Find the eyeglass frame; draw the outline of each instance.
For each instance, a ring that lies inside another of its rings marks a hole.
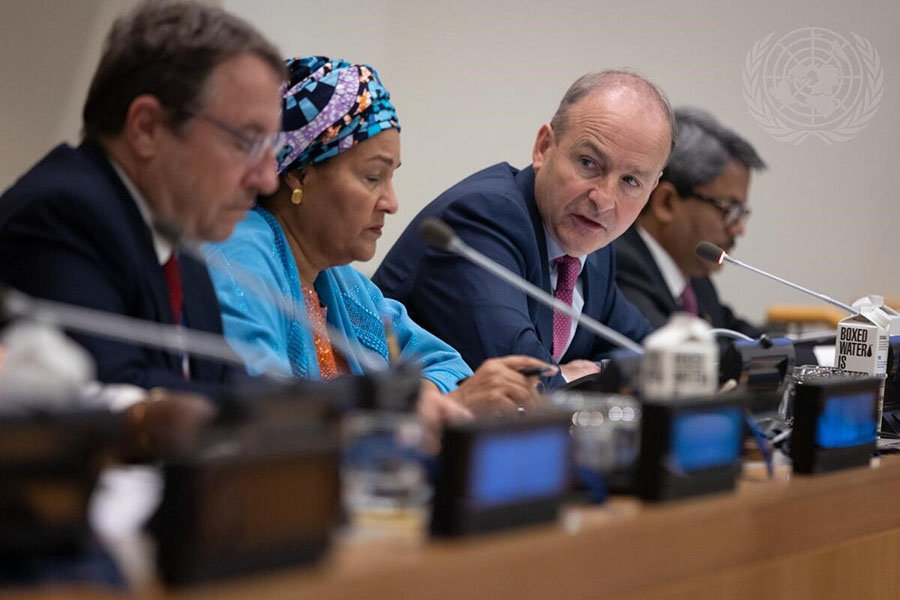
[[[723,223],[726,227],[730,227],[741,221],[746,221],[752,213],[752,209],[746,206],[745,203],[732,199],[730,202],[723,199],[709,196],[692,191],[686,196],[690,198],[694,198],[717,208],[721,211]]]
[[[278,132],[271,134],[251,137],[221,120],[203,112],[191,113],[192,117],[206,121],[230,136],[236,141],[248,164],[252,166],[260,163],[268,150],[272,150],[276,157],[283,143]]]

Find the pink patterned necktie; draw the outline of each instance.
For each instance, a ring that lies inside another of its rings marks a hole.
[[[680,297],[681,305],[683,311],[694,315],[698,315],[698,304],[696,295],[690,283],[688,283],[685,287]]]
[[[580,269],[580,261],[575,257],[564,255],[555,260],[557,267],[557,282],[554,297],[572,307],[573,292]],[[559,312],[554,312],[553,321],[553,359],[558,362],[561,358],[569,340],[572,321],[570,317]]]

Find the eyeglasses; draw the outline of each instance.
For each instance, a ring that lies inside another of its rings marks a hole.
[[[748,219],[752,211],[743,203],[737,200],[716,198],[693,192],[691,192],[688,196],[712,205],[719,209],[722,214],[723,223],[726,227],[730,227],[742,220]]]
[[[251,166],[259,163],[270,149],[277,155],[283,143],[277,132],[269,135],[255,136],[249,136],[224,122],[216,118],[203,113],[195,113],[194,116],[211,124],[232,138],[240,151],[244,154],[246,162]]]

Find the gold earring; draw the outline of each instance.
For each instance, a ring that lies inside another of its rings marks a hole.
[[[293,189],[291,196],[291,202],[295,205],[301,205],[303,197],[303,193],[302,189],[298,187],[298,188]]]

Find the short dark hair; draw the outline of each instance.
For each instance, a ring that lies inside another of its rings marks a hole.
[[[670,182],[681,196],[687,196],[697,187],[711,182],[720,176],[729,161],[736,161],[748,169],[762,170],[767,166],[750,143],[733,131],[723,126],[708,112],[699,108],[686,107],[675,110],[675,114],[679,131],[679,139],[668,161],[660,180]]]
[[[572,106],[588,95],[599,90],[613,87],[619,85],[636,83],[655,99],[666,116],[670,128],[671,148],[674,149],[678,133],[676,121],[670,101],[661,88],[651,81],[637,72],[626,69],[611,69],[602,71],[587,73],[576,80],[565,93],[550,123],[556,139],[563,135],[569,124],[569,111]]]
[[[281,57],[277,49],[249,24],[217,7],[191,2],[177,2],[146,0],[130,13],[116,20],[106,39],[102,56],[91,83],[83,111],[83,136],[87,141],[118,134],[123,128],[128,108],[135,98],[144,94],[154,95],[168,111],[171,125],[177,129],[199,108],[208,78],[216,67],[229,59],[242,54],[254,54],[271,66],[275,73],[284,74]]]

